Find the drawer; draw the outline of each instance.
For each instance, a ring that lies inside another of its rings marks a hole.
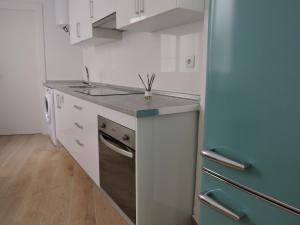
[[[82,166],[83,160],[84,162],[83,158],[85,154],[84,153],[86,150],[86,145],[82,136],[83,135],[79,135],[78,132],[77,133],[73,135],[73,141],[74,145],[72,155],[78,163]]]
[[[98,136],[97,111],[97,106],[93,104],[72,96],[65,94],[65,111],[66,117],[64,121],[66,121],[66,127],[65,132],[68,136],[65,146],[72,156],[91,178],[99,185],[99,169]]]
[[[80,119],[84,118],[85,115],[87,110],[87,102],[78,98],[72,96],[68,96],[68,101],[69,99],[68,106],[72,113],[70,116],[75,119]]]
[[[257,197],[228,184],[219,179],[204,173],[202,177],[202,194],[212,199],[224,207],[237,215],[241,216],[241,219],[238,221],[225,215],[219,210],[201,202],[200,213],[200,225],[235,225],[239,224],[244,225],[300,225],[300,215],[296,215],[289,212]]]

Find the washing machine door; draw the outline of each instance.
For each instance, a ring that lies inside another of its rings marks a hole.
[[[51,124],[51,115],[50,104],[51,104],[49,95],[46,95],[45,100],[45,114],[46,122],[49,124]]]

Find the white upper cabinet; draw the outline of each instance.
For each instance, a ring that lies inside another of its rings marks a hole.
[[[203,19],[204,5],[204,0],[137,0],[117,0],[117,28],[126,30],[141,31],[149,32],[156,31],[172,27],[194,22],[198,21]]]
[[[91,8],[90,1],[88,0],[77,0],[75,1],[79,1],[79,19],[80,17],[79,24],[80,24],[78,32],[81,40],[85,40],[89,39],[93,37],[93,30],[91,22]]]
[[[92,21],[95,22],[106,17],[106,16],[111,15],[111,14],[116,12],[116,0],[90,0],[92,7]]]
[[[121,32],[113,30],[103,29],[97,28],[93,28],[93,23],[95,19],[100,15],[98,11],[101,7],[97,1],[100,0],[69,0],[69,10],[70,32],[70,43],[73,44],[82,43],[86,45],[96,45],[121,39],[122,37]],[[109,4],[107,8],[112,7],[112,4]],[[106,4],[101,6],[106,9]],[[104,11],[108,11],[110,10],[102,10],[102,14]],[[105,2],[110,2],[108,1],[102,1]]]
[[[79,0],[69,0],[69,16],[70,34],[70,43],[73,44],[77,43],[81,41],[80,34],[80,14],[78,13],[79,9]]]

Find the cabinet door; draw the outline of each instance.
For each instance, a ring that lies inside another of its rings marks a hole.
[[[63,104],[61,100],[63,96],[64,95],[59,92],[55,91],[54,94],[55,113],[55,117],[56,135],[57,139],[63,144],[64,137],[63,133],[64,127],[64,109]]]
[[[125,26],[136,22],[142,19],[140,17],[139,6],[139,0],[117,0],[117,28],[121,28]]]
[[[144,19],[154,16],[159,14],[176,8],[177,6],[177,0],[163,0],[165,1],[157,0],[139,0],[140,4],[139,3],[141,17]]]
[[[56,132],[57,138],[64,147],[68,150],[72,149],[72,145],[71,138],[72,135],[69,116],[70,115],[69,111],[69,101],[68,96],[63,93],[55,91],[55,114]]]
[[[92,26],[92,20],[93,14],[92,16],[92,11],[91,6],[92,8],[91,1],[89,0],[78,0],[79,2],[79,9],[77,13],[79,14],[79,24],[80,22],[79,28],[79,32],[81,40],[81,41],[86,40],[92,38],[92,31],[93,33]]]
[[[80,37],[80,25],[79,2],[81,0],[69,0],[69,15],[70,33],[70,43],[73,44],[80,42],[81,38]]]
[[[203,174],[202,193],[203,197],[208,197],[240,217],[240,221],[238,221],[221,213],[224,212],[218,208],[212,208],[202,203],[200,209],[200,224],[203,225],[274,225],[300,225],[300,216],[293,214],[278,207],[238,189],[224,182],[206,174]]]
[[[69,3],[69,7],[70,29],[70,42],[71,44],[75,44],[88,39],[92,37],[92,8],[91,10],[92,5],[90,0],[70,0]]]
[[[115,12],[116,12],[116,0],[90,0],[92,5],[92,21],[95,22]]]

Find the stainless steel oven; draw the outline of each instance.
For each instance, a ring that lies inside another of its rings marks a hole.
[[[135,131],[114,122],[98,115],[99,144],[100,172],[100,184],[101,186],[111,198],[130,219],[134,224],[136,220],[136,208],[135,171]]]

